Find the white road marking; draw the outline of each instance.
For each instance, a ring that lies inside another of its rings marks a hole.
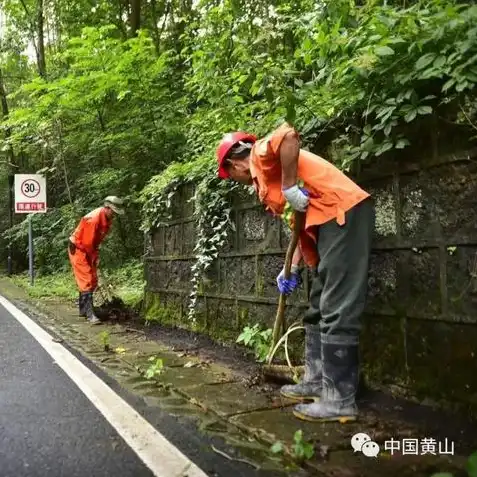
[[[38,342],[93,404],[156,477],[208,477],[205,473],[168,440],[79,360],[30,318],[0,294],[0,303]]]

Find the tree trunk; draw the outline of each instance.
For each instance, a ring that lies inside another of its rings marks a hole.
[[[2,114],[4,121],[9,117],[9,111],[6,92],[3,79],[3,74],[0,68],[0,99],[2,110]],[[9,144],[8,146],[7,155],[10,168],[16,167],[15,160],[14,152],[12,146]],[[5,128],[5,139],[8,141],[11,135],[11,131],[10,128]]]
[[[154,41],[155,48],[157,56],[161,55],[160,54],[160,38],[158,26],[158,22],[157,7],[156,0],[151,0],[150,2],[151,8],[152,30]]]
[[[44,34],[44,9],[43,0],[38,0],[37,7],[37,33],[38,43],[37,56],[39,75],[44,78],[46,77],[46,61],[45,57]]]
[[[14,218],[13,203],[14,198],[13,196],[14,176],[15,168],[16,168],[14,151],[12,146],[8,141],[11,135],[11,131],[8,126],[5,130],[5,138],[8,144],[7,155],[9,187],[9,200],[8,204],[9,212],[9,228],[13,227]],[[9,115],[9,111],[6,90],[4,84],[2,71],[0,68],[0,99],[2,110],[3,121],[7,119]],[[7,248],[8,252],[7,263],[7,269],[8,275],[11,275],[13,270],[12,243],[10,238]]]
[[[141,25],[141,0],[130,0],[130,14],[129,18],[130,26],[132,31],[131,32],[132,36],[136,36],[139,29]]]

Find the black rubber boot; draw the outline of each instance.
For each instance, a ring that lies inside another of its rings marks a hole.
[[[283,397],[299,401],[316,400],[320,397],[322,389],[322,374],[323,366],[321,356],[321,344],[320,329],[319,325],[305,324],[305,374],[302,382],[295,385],[286,385],[281,388],[280,392]]]
[[[87,318],[90,323],[94,325],[101,324],[101,320],[95,315],[93,305],[93,292],[87,292],[85,295],[85,310]]]
[[[80,292],[79,295],[79,303],[78,301],[79,307],[79,316],[84,317],[86,318],[87,316],[85,308],[86,293],[84,292]]]
[[[303,420],[318,422],[338,421],[343,423],[356,420],[358,412],[355,399],[359,381],[359,361],[358,342],[357,338],[350,336],[332,336],[322,335],[323,377],[323,387],[320,401],[309,404],[298,404],[294,410],[294,415]],[[334,343],[325,343],[324,339],[332,341]]]

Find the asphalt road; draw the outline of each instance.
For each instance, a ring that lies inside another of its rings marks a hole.
[[[36,340],[4,307],[0,305],[0,477],[148,477],[154,475],[73,381]],[[83,358],[83,363],[106,383],[171,443],[199,467],[207,476],[214,477],[268,477],[280,474],[254,470],[245,464],[231,462],[210,451],[210,440],[191,426],[185,426],[159,409],[149,416],[142,408],[139,400],[122,389]],[[216,441],[215,445],[220,448],[221,443]],[[176,477],[171,474],[163,477]]]
[[[149,477],[153,475],[69,378],[26,330],[2,307],[0,311],[0,473],[1,477],[46,476],[52,477],[113,476]]]

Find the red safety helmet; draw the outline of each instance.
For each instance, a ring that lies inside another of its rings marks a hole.
[[[224,163],[231,149],[240,141],[247,142],[255,143],[257,139],[255,135],[243,132],[236,132],[232,133],[229,133],[224,136],[217,149],[218,173],[219,178],[226,179],[230,177],[227,171],[224,167]]]

